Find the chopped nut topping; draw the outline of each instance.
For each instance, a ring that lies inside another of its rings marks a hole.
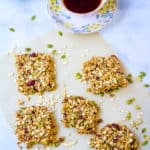
[[[66,97],[63,101],[63,106],[62,111],[63,115],[63,119],[62,121],[65,127],[71,127],[76,128],[78,133],[95,133],[97,129],[97,126],[100,121],[100,120],[98,117],[98,116],[100,109],[96,103],[94,102],[96,101],[89,101],[83,98],[84,97],[76,96],[69,96],[71,97]]]
[[[121,66],[119,60],[115,55],[111,55],[110,57],[94,57],[88,61],[83,64],[83,75],[86,81],[89,81],[90,87],[89,85],[88,91],[93,93],[94,94],[99,94],[103,92],[107,92],[105,93],[115,90],[113,89],[118,89],[122,87],[126,87],[128,83],[128,82],[125,76],[121,70]]]
[[[54,62],[53,58],[47,54],[41,53],[32,53],[30,54],[26,54],[16,55],[16,62],[18,77],[17,81],[18,85],[18,90],[25,95],[28,95],[37,93],[41,94],[46,91],[51,91],[56,89],[55,75],[55,71]]]
[[[25,143],[27,148],[31,148],[33,145],[37,144],[41,144],[45,146],[49,146],[50,145],[55,146],[59,145],[61,141],[58,140],[56,136],[57,134],[57,128],[56,123],[54,118],[53,113],[49,112],[46,106],[31,106],[29,107],[25,107],[19,108],[21,109],[16,112],[16,118],[15,131],[18,138],[18,144]]]
[[[97,150],[113,150],[111,149],[118,150],[139,150],[139,143],[136,138],[134,134],[126,127],[128,126],[122,125],[121,125],[113,123],[114,124],[109,124],[104,127],[95,135],[90,139],[90,145],[91,147],[96,149]]]
[[[100,95],[102,97],[104,97],[105,93],[103,92],[101,92]]]

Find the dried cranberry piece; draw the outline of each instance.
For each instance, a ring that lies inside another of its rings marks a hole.
[[[97,75],[96,80],[100,80],[100,79]]]
[[[118,138],[117,140],[117,138],[113,138],[113,143],[117,143]]]
[[[92,129],[92,128],[88,128],[87,131],[93,130]]]
[[[64,137],[60,137],[59,139],[59,143],[60,141],[61,143],[65,141],[65,138]]]
[[[81,115],[79,115],[78,119],[82,119],[85,118]]]
[[[19,63],[19,66],[23,66],[24,64],[23,63]]]
[[[98,137],[101,137],[101,134],[99,133],[95,135]]]
[[[27,82],[27,86],[34,86],[35,82],[35,80],[29,80],[31,81]]]
[[[100,65],[96,64],[96,68],[100,67],[98,66]]]
[[[118,130],[120,130],[120,126],[117,124],[114,123],[112,124],[108,127],[114,128]]]
[[[67,117],[67,114],[65,113],[64,112],[63,116],[66,120]]]
[[[36,57],[36,52],[35,54],[34,52],[30,54],[30,57]]]
[[[103,120],[101,118],[97,120],[97,123],[101,123]]]
[[[25,126],[24,131],[26,133],[28,133],[28,130]]]

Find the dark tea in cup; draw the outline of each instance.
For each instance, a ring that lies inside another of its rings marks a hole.
[[[101,2],[104,0],[63,0],[63,2],[66,8],[71,11],[75,13],[81,13],[79,14],[84,13],[88,13],[93,11],[98,8],[101,4]]]

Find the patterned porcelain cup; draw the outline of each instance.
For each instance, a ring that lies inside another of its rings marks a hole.
[[[87,12],[76,12],[70,9],[69,9],[69,7],[67,7],[67,5],[65,5],[65,0],[60,0],[60,1],[63,7],[66,11],[69,11],[70,13],[73,13],[73,14],[79,14],[79,15],[82,15],[82,14],[89,14],[90,13],[96,12],[98,9],[101,9],[107,1],[107,0],[99,0],[100,1],[96,8],[92,10]],[[84,0],[86,2],[86,0]],[[90,0],[93,1],[93,0]],[[87,1],[89,1],[87,0]],[[71,1],[71,0],[70,1]],[[71,2],[70,2],[71,3]],[[86,5],[86,4],[85,5]]]
[[[57,25],[70,32],[79,33],[84,33],[84,34],[96,32],[100,30],[105,27],[108,23],[110,23],[116,14],[117,10],[117,1],[119,0],[108,0],[102,1],[102,2],[99,6],[98,4],[98,8],[94,9],[92,12],[88,13],[84,13],[80,14],[81,13],[75,13],[67,9],[64,5],[62,1],[63,0],[47,0],[49,1],[47,7],[48,5],[48,11],[50,15]]]

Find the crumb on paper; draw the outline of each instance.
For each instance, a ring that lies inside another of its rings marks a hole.
[[[121,108],[118,110],[122,113],[125,113],[125,109]]]
[[[9,75],[9,77],[14,77],[15,75],[14,71],[13,73],[12,71]]]
[[[57,49],[56,51],[55,49],[51,51],[52,56],[53,55],[57,55],[58,54]]]
[[[55,94],[51,94],[46,98],[43,96],[42,95],[40,99],[39,100],[38,105],[48,106],[46,107],[48,107],[50,112],[55,112],[56,111],[56,107],[58,103],[60,100],[60,96],[54,95]]]
[[[64,143],[64,146],[69,147],[74,146],[79,142],[76,140],[74,141],[68,141]]]
[[[141,82],[143,81],[143,79],[146,75],[146,73],[144,72],[140,72],[138,76],[137,75],[137,80]]]
[[[134,97],[129,99],[126,101],[127,106],[128,105],[129,105],[133,103],[134,101],[135,103],[136,98]]]
[[[143,113],[144,112],[139,112],[139,116],[140,114],[142,117]]]
[[[31,17],[31,21],[34,21],[36,18],[36,16],[34,15],[32,16]]]
[[[31,97],[30,96],[26,96],[26,100],[29,102],[31,99]]]
[[[58,35],[61,36],[63,36],[63,32],[62,31],[58,31]]]
[[[131,125],[134,129],[135,128],[139,126],[143,123],[143,119],[141,118],[138,119],[133,121],[132,120]]]
[[[75,78],[78,80],[82,78],[82,74],[78,72],[76,73],[75,74]]]
[[[63,65],[67,65],[69,63],[67,61],[63,61],[62,63]]]
[[[8,29],[12,32],[15,32],[15,28],[11,27]]]
[[[18,102],[19,105],[24,105],[25,101],[24,103],[24,100],[19,99]]]

